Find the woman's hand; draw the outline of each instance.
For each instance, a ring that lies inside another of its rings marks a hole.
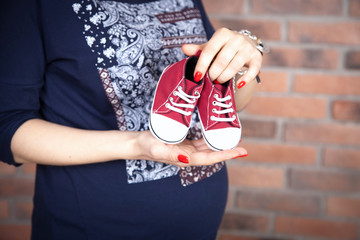
[[[141,153],[139,157],[141,159],[156,161],[183,167],[187,166],[204,165],[209,165],[230,159],[248,155],[247,152],[244,148],[238,147],[231,150],[217,151],[210,150],[203,139],[197,140],[185,140],[179,144],[172,145],[166,144],[154,138],[149,131],[139,132],[137,143],[138,141],[138,148]]]
[[[64,126],[39,119],[32,119],[24,123],[16,132],[13,137],[11,146],[15,161],[18,163],[34,163],[47,165],[64,166],[87,164],[110,161],[117,159],[144,159],[162,162],[179,166],[200,165],[209,165],[236,157],[243,156],[247,154],[246,150],[240,147],[230,150],[215,152],[209,149],[203,140],[190,141],[186,140],[179,144],[173,145],[165,144],[154,138],[150,131],[137,132],[135,131],[121,131],[117,130],[105,131],[85,130]]]
[[[221,28],[215,32],[209,41],[201,45],[185,44],[181,47],[184,53],[189,56],[194,55],[201,51],[201,53],[197,64],[194,73],[195,78],[201,79],[208,69],[211,80],[216,80],[221,83],[223,83],[229,80],[239,72],[244,66],[248,68],[247,73],[237,80],[236,85],[239,89],[251,81],[255,79],[259,72],[262,62],[262,56],[252,40],[248,37],[226,28]]]

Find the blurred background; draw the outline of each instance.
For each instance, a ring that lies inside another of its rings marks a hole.
[[[248,29],[271,46],[271,53],[264,56],[264,63],[261,73],[262,84],[258,86],[258,90],[248,107],[239,114],[243,125],[243,145],[248,151],[248,157],[241,159],[231,160],[228,164],[230,183],[229,199],[218,240],[263,240],[286,239],[302,240],[325,239],[360,239],[360,0],[202,0],[215,28],[224,26],[235,30]]]
[[[228,161],[230,187],[228,204],[217,240],[266,240],[285,239],[289,240],[360,239],[360,0],[202,0],[215,28],[226,27],[236,30],[247,29],[265,41],[271,48],[271,53],[264,56],[264,64],[260,74],[262,82],[252,101],[245,110],[239,113],[243,126],[243,146],[248,149],[249,157]],[[0,240],[29,240],[35,169],[34,165],[27,165],[17,168],[0,163]]]

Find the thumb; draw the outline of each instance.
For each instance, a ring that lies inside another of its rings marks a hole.
[[[189,56],[198,55],[200,55],[197,53],[203,49],[203,43],[202,45],[190,44],[183,44],[181,48],[185,55]]]
[[[188,154],[178,154],[176,157],[177,161],[178,161],[185,164],[189,164],[189,158]]]

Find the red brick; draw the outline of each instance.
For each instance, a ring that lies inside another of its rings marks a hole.
[[[338,149],[326,148],[324,151],[324,165],[327,166],[343,168],[355,169],[360,170],[360,150],[350,149],[341,149],[343,148]]]
[[[284,172],[282,169],[272,168],[259,167],[241,166],[232,165],[228,167],[230,185],[234,185],[247,187],[264,188],[271,188],[276,189],[283,188],[284,184]]]
[[[360,70],[360,51],[351,51],[346,54],[345,64],[345,68],[348,69],[356,70]]]
[[[32,179],[27,179],[11,178],[8,178],[4,179],[0,179],[0,195],[3,196],[32,196],[34,192],[34,180]]]
[[[352,121],[360,122],[360,102],[349,101],[343,100],[338,100],[332,103],[332,117],[337,120]]]
[[[207,1],[203,1],[203,3],[206,13],[209,14],[215,13],[216,14],[222,13],[229,14],[242,14],[244,10],[244,0],[225,0],[221,1],[215,0],[205,0]]]
[[[25,240],[30,239],[31,230],[31,226],[29,225],[24,225],[6,224],[0,224],[0,240]]]
[[[277,116],[293,118],[297,118],[318,119],[325,118],[327,114],[327,101],[323,99],[316,98],[282,97],[264,97],[254,96],[249,104],[246,108],[246,112],[250,114],[270,116]]]
[[[267,20],[265,21],[257,20],[227,19],[221,19],[212,17],[210,18],[211,22],[215,29],[220,29],[218,28],[225,27],[234,30],[248,29],[255,35],[259,37],[264,40],[281,40],[281,24],[276,21]]]
[[[300,236],[321,237],[327,239],[343,239],[356,240],[358,236],[358,226],[356,223],[329,221],[324,220],[307,218],[285,217],[277,217],[275,224],[275,233],[288,234],[293,236],[297,235]]]
[[[291,169],[289,176],[289,185],[291,189],[306,190],[327,191],[350,192],[356,192],[360,191],[360,174],[352,172],[335,172],[320,170]]]
[[[4,200],[0,200],[0,219],[5,219],[9,218],[9,206],[8,202]]]
[[[35,175],[36,171],[36,164],[23,164],[22,167],[23,172],[27,174],[34,175]]]
[[[277,240],[277,238],[269,237],[253,237],[240,235],[236,235],[226,234],[220,233],[218,239],[221,240]],[[294,240],[291,238],[285,238],[281,237],[281,240]],[[280,240],[279,238],[278,240]]]
[[[360,22],[302,22],[289,22],[289,38],[290,42],[315,43],[328,43],[333,44],[356,45],[360,45]]]
[[[247,161],[256,163],[260,162],[261,163],[289,164],[312,165],[316,163],[316,149],[312,147],[283,144],[268,144],[252,143],[248,143],[244,141],[241,145],[248,151],[248,156],[245,158],[238,158],[242,161]]]
[[[273,121],[250,120],[246,119],[241,121],[242,125],[243,128],[242,133],[243,138],[251,137],[264,138],[274,138],[276,133],[277,126],[275,122]]]
[[[360,126],[358,125],[331,124],[327,123],[287,123],[285,126],[285,141],[293,141],[311,143],[329,143],[351,145],[360,146]]]
[[[251,0],[251,9],[253,13],[260,14],[290,14],[313,15],[342,15],[342,0],[329,0],[325,1],[321,0],[309,0],[305,1],[301,0],[270,0],[272,1],[266,0]]]
[[[261,92],[286,92],[288,91],[288,87],[287,78],[288,77],[287,73],[283,72],[261,72],[260,76],[261,80],[261,84],[259,85],[258,86],[256,91]]]
[[[319,213],[320,209],[320,198],[318,197],[309,195],[278,192],[264,192],[238,191],[236,198],[236,207],[243,209],[249,209],[262,210],[274,212],[286,212],[298,214],[315,214]]]
[[[335,49],[318,49],[302,48],[286,47],[272,47],[270,54],[265,54],[263,58],[263,66],[278,67],[304,68],[315,69],[336,69],[339,55]]]
[[[267,239],[253,237],[243,236],[234,235],[224,234],[219,234],[219,235],[218,239],[221,240],[265,240]]]
[[[358,0],[350,0],[350,6],[349,8],[350,16],[356,17],[360,17],[360,1]]]
[[[330,74],[332,75],[326,74],[299,74],[295,75],[294,84],[293,88],[295,92],[310,93],[318,93],[338,95],[360,95],[360,76],[338,75]]]
[[[360,198],[356,198],[336,197],[329,197],[327,200],[327,214],[331,216],[348,217],[352,217],[360,219]]]
[[[10,175],[15,173],[17,169],[16,168],[15,166],[10,165],[3,162],[0,162],[0,175]]]
[[[226,213],[223,218],[220,228],[222,230],[241,230],[252,231],[263,232],[267,231],[269,222],[269,220],[266,216],[256,215],[243,214],[233,213]]]
[[[28,202],[17,202],[15,205],[15,215],[17,219],[26,220],[30,220],[31,218],[32,213],[33,205],[31,201],[26,201]]]

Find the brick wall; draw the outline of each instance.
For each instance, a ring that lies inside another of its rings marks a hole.
[[[360,0],[203,0],[212,22],[216,28],[223,26],[238,30],[245,28],[264,39],[272,48],[271,54],[264,56],[264,64],[261,75],[262,83],[247,109],[240,113],[243,125],[243,144],[248,150],[249,156],[243,159],[231,160],[228,164],[230,183],[229,201],[219,235],[218,240],[259,240],[288,239],[300,240],[347,239],[360,239]],[[30,165],[14,168],[0,163],[0,240],[24,240],[29,238],[35,167]]]
[[[230,183],[229,201],[218,240],[329,239],[360,239],[360,17],[360,0],[203,0],[213,25],[217,28],[224,26],[235,30],[248,29],[261,38],[271,46],[271,54],[264,56],[264,63],[261,73],[262,82],[252,101],[245,110],[239,114],[243,124],[244,137],[242,143],[249,153],[247,158],[232,160],[228,164]]]
[[[0,240],[25,240],[30,239],[30,222],[32,207],[32,198],[34,191],[34,187],[35,165],[29,164],[21,166],[23,167],[16,168],[0,162]]]

